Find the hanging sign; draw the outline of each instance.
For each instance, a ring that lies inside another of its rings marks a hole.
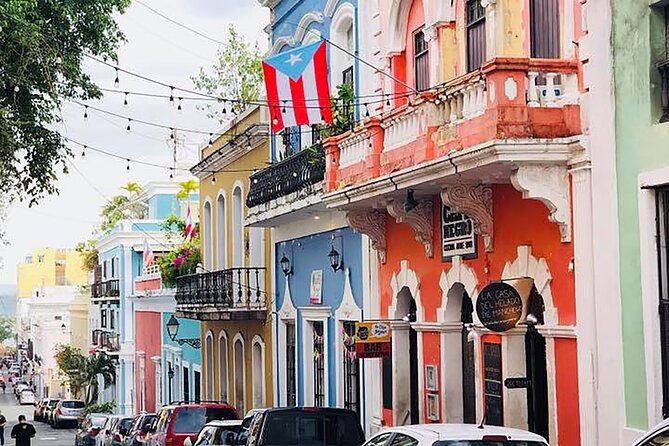
[[[382,358],[391,356],[391,328],[389,322],[381,321],[368,321],[364,322],[356,322],[354,342],[356,354],[357,358]]]
[[[504,380],[504,386],[510,389],[516,389],[527,388],[531,387],[531,379],[524,377],[519,377],[515,378],[508,378]]]
[[[486,286],[480,293],[477,299],[476,306],[476,311],[480,321],[487,328],[496,332],[503,332],[515,327],[521,316],[523,308],[521,297],[514,287],[508,284],[501,282],[494,282]]]
[[[310,291],[310,295],[309,302],[312,304],[322,304],[322,288],[323,270],[314,270],[311,274]]]
[[[442,261],[450,261],[453,256],[461,256],[465,258],[476,258],[476,236],[474,232],[474,227],[473,220],[464,214],[451,212],[449,207],[442,204],[441,225]]]
[[[499,426],[503,426],[503,409],[502,386],[502,370],[501,345],[496,343],[486,343],[483,344],[484,384],[484,401],[487,424]]]

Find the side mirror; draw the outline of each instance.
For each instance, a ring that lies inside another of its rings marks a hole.
[[[193,444],[193,443],[190,437],[187,437],[184,441],[183,446],[192,446]]]

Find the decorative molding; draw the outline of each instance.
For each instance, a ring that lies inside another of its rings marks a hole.
[[[275,39],[269,54],[276,54],[282,47],[286,45],[294,47],[301,43],[310,24],[314,22],[321,24],[324,22],[324,17],[322,13],[317,11],[311,11],[302,16],[297,26],[293,36],[283,36]]]
[[[327,17],[332,17],[335,11],[335,8],[339,0],[328,0],[323,10],[323,14]]]
[[[558,165],[547,166],[543,165],[522,165],[511,175],[511,181],[514,187],[522,193],[524,199],[535,199],[544,203],[549,210],[549,221],[558,224],[562,242],[571,242],[571,216],[569,198],[569,183],[567,167]]]
[[[433,24],[425,27],[423,29],[425,40],[428,42],[432,41],[436,41],[437,36],[438,26],[437,24]]]
[[[393,272],[390,285],[393,292],[391,304],[388,309],[388,317],[391,319],[401,319],[404,315],[397,314],[397,307],[398,295],[403,288],[407,287],[416,303],[416,311],[417,321],[423,321],[423,308],[420,296],[420,285],[416,273],[409,268],[409,262],[403,259],[400,263],[400,270],[397,272]],[[399,323],[408,326],[404,322]]]
[[[405,223],[411,226],[415,232],[417,241],[423,244],[427,258],[433,258],[433,227],[432,223],[433,211],[432,198],[425,200],[420,200],[418,204],[415,208],[408,212],[404,211],[404,203],[394,200],[387,204],[387,209],[389,214],[396,219],[397,223]]]
[[[285,276],[284,292],[283,299],[281,307],[278,311],[278,317],[283,320],[296,320],[296,310],[292,302],[292,299],[290,291],[290,285],[288,276]]]
[[[502,273],[502,280],[524,277],[533,278],[535,287],[544,300],[545,309],[544,316],[544,327],[554,327],[558,325],[558,319],[557,310],[554,305],[552,295],[550,284],[552,280],[552,276],[545,259],[543,258],[538,259],[532,255],[531,247],[526,245],[521,245],[517,247],[517,257],[511,262],[506,262],[505,266]]]
[[[362,320],[362,311],[355,301],[350,282],[350,269],[346,268],[344,271],[345,279],[344,290],[341,302],[339,306],[335,311],[335,319],[342,321],[357,321]]]
[[[488,185],[479,185],[475,186],[466,184],[459,184],[445,188],[441,193],[442,202],[456,212],[465,214],[473,220],[475,232],[484,237],[484,249],[489,252],[493,250],[493,198],[492,187]]]
[[[457,320],[447,321],[448,297],[448,293],[454,285],[460,283],[469,296],[472,302],[475,302],[478,294],[478,281],[474,270],[465,264],[464,264],[461,256],[454,256],[452,259],[452,266],[448,272],[442,271],[440,278],[439,285],[442,291],[442,303],[441,307],[437,309],[437,320],[442,323],[449,322],[456,322],[460,325],[460,308],[457,309]],[[473,317],[476,317],[475,311]]]
[[[371,209],[351,210],[346,212],[346,219],[350,227],[357,232],[368,236],[372,242],[372,246],[377,252],[382,265],[386,263],[386,236],[387,214],[384,210],[369,208]]]

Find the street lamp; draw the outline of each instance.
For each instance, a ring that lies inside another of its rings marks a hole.
[[[291,265],[290,264],[290,260],[286,257],[285,252],[279,262],[282,270],[285,276],[288,276],[293,274],[293,269]]]
[[[175,374],[174,369],[171,364],[171,363],[168,362],[168,373],[167,373],[169,381],[168,390],[168,404],[172,404],[172,390],[174,374]]]
[[[333,245],[332,244],[331,249],[331,250],[328,255],[330,261],[330,265],[332,268],[334,272],[336,272],[344,268],[343,260],[340,261],[340,253],[335,249]]]
[[[201,349],[201,342],[200,338],[186,338],[178,339],[177,336],[180,324],[177,318],[172,314],[166,325],[167,330],[169,338],[181,346],[187,344],[195,349]]]

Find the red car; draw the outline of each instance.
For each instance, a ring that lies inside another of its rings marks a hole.
[[[216,403],[184,403],[164,406],[157,412],[156,419],[145,440],[145,446],[183,446],[185,439],[190,437],[194,443],[201,428],[207,423],[213,420],[236,420],[240,419],[236,409],[232,405]]]

